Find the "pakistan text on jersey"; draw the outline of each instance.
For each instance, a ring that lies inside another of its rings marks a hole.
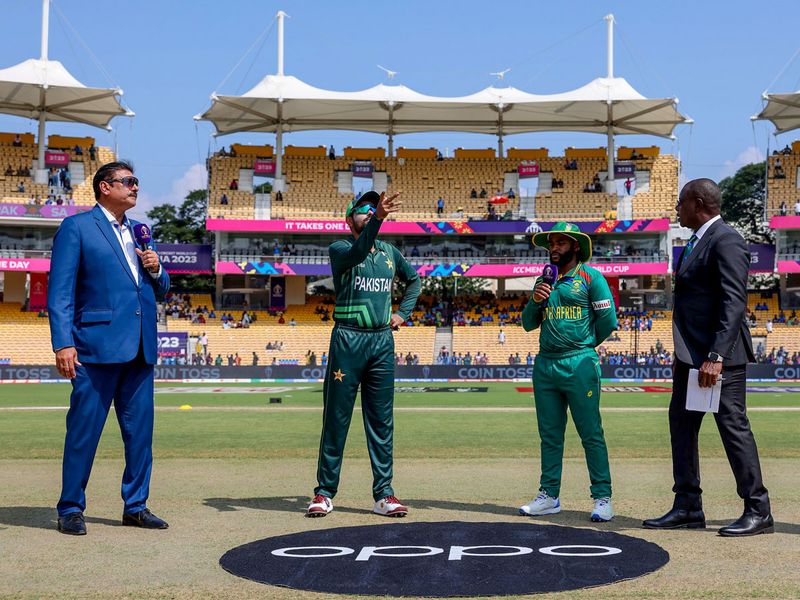
[[[576,320],[582,318],[582,307],[578,306],[561,306],[551,307],[549,306],[545,308],[545,319],[569,319]]]
[[[374,292],[391,292],[392,286],[392,278],[380,278],[362,277],[357,275],[354,279],[354,289],[361,291]]]

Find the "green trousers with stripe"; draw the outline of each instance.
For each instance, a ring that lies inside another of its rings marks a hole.
[[[590,480],[590,492],[593,499],[611,497],[612,492],[608,453],[604,437],[600,412],[600,370],[598,356],[592,348],[562,354],[557,357],[538,355],[535,360],[533,376],[535,402],[539,435],[541,443],[541,468],[540,489],[552,497],[558,497],[560,492],[563,462],[564,443],[568,407],[584,449]]]
[[[393,473],[393,406],[395,363],[393,334],[389,327],[378,329],[363,329],[336,324],[332,333],[323,392],[324,402],[323,423],[320,445],[315,493],[333,498],[338,490],[343,454],[358,390],[361,386],[361,404],[367,444],[373,475],[373,496],[375,500],[394,494],[391,484]]]

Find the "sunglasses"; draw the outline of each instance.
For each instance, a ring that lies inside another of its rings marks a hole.
[[[133,176],[126,176],[126,177],[104,180],[106,183],[112,184],[115,182],[120,182],[124,186],[128,188],[139,187],[139,181],[137,177]]]
[[[367,214],[375,212],[375,207],[369,204],[365,204],[358,206],[353,209],[351,214]]]

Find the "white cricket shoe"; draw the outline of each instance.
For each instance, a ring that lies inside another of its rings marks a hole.
[[[307,510],[306,516],[314,518],[317,517],[323,517],[333,511],[333,505],[330,498],[320,494],[317,494],[310,503]]]
[[[595,499],[594,506],[590,517],[592,522],[607,522],[613,519],[614,515],[611,499],[609,498],[598,498],[600,499]]]
[[[561,509],[559,498],[550,497],[546,491],[542,490],[537,497],[528,504],[519,508],[519,514],[523,516],[540,516],[560,513]]]
[[[390,496],[387,496],[376,501],[373,510],[374,513],[384,516],[393,517],[405,517],[408,513],[408,508],[401,503],[394,495]]]

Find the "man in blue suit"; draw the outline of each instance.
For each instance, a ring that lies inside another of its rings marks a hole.
[[[90,211],[64,219],[54,238],[48,290],[48,305],[53,350],[58,371],[72,382],[63,460],[62,491],[58,506],[58,530],[64,534],[85,535],[85,492],[97,447],[112,400],[123,437],[126,464],[122,479],[121,494],[124,501],[123,524],[151,529],[166,529],[168,525],[149,511],[146,504],[152,465],[152,443],[154,404],[154,366],[157,356],[156,298],[163,298],[169,288],[169,278],[153,249],[138,248],[133,235],[134,222],[125,217],[125,212],[135,206],[139,188],[132,166],[124,161],[104,164],[92,179],[97,205]]]

